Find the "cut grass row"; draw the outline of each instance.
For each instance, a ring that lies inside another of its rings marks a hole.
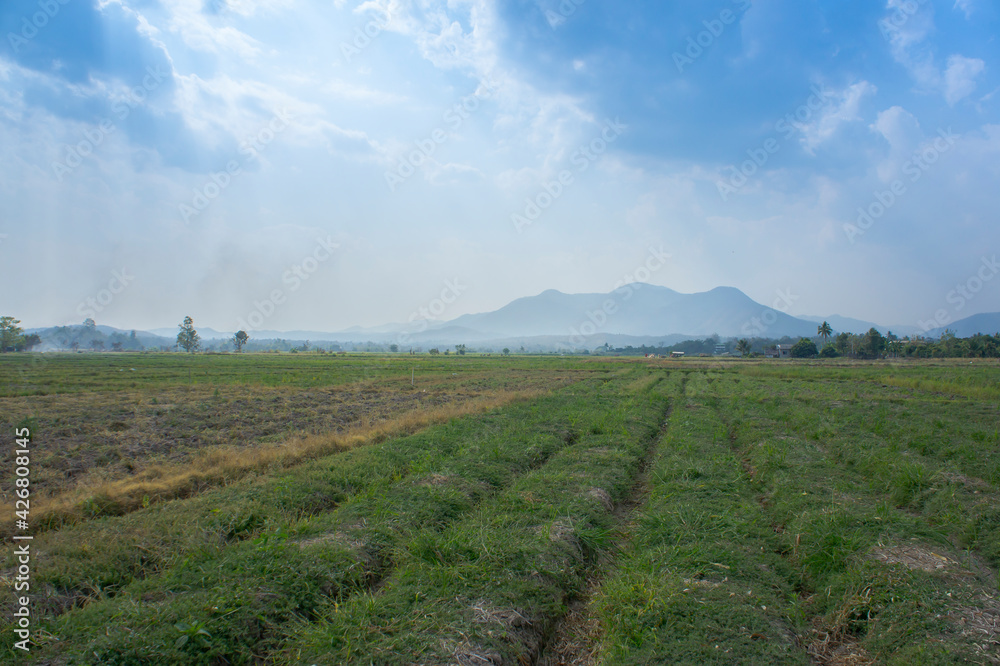
[[[526,478],[555,464],[566,451],[615,445],[631,451],[656,425],[659,407],[622,389],[630,377],[589,380],[528,404],[513,405],[489,414],[457,419],[406,438],[387,441],[309,463],[270,477],[246,481],[187,500],[171,502],[122,517],[101,519],[38,536],[36,544],[49,564],[36,582],[48,586],[55,596],[45,630],[58,639],[45,646],[45,652],[76,663],[218,663],[249,663],[281,647],[292,622],[309,622],[353,603],[368,589],[395,589],[396,572],[434,551],[439,535],[454,533],[489,501],[508,496]],[[603,474],[615,473],[618,485],[626,484],[633,459],[616,451],[593,454],[606,457]],[[76,595],[87,595],[89,604],[60,614]],[[577,501],[603,507],[603,496],[597,493]],[[637,417],[631,403],[638,399],[647,411]],[[595,461],[578,460],[580,474]],[[604,477],[611,492],[621,492]]]
[[[857,663],[984,663],[996,654],[996,638],[964,629],[977,617],[1000,619],[994,570],[976,564],[975,551],[996,567],[999,536],[995,484],[967,476],[955,483],[946,470],[957,463],[936,455],[922,456],[901,447],[945,418],[948,425],[963,425],[948,444],[990,475],[998,451],[961,435],[991,423],[975,400],[955,401],[943,409],[938,400],[907,399],[905,418],[888,419],[880,410],[901,406],[893,390],[867,385],[853,398],[839,382],[787,381],[784,377],[712,373],[689,382],[686,404],[677,406],[653,470],[650,500],[639,518],[633,542],[590,606],[601,622],[601,664],[634,664],[668,660],[672,663],[834,663],[851,657]],[[925,572],[900,553],[922,553],[942,565]]]
[[[678,663],[682,664],[809,663],[803,651],[798,648],[790,618],[795,597],[792,568],[777,554],[774,533],[755,499],[756,491],[741,464],[717,411],[706,400],[708,385],[704,374],[695,374],[687,382],[685,395],[676,405],[651,470],[648,502],[637,516],[630,543],[617,564],[615,574],[603,583],[591,606],[603,629],[600,664]]]
[[[613,506],[631,492],[638,470],[655,439],[670,402],[663,392],[653,390],[659,379],[640,376],[628,393],[613,385],[604,387],[593,408],[579,413],[588,422],[579,439],[449,528],[422,534],[409,544],[407,560],[378,591],[326,609],[315,622],[300,623],[282,654],[284,663],[390,664],[421,664],[534,663],[569,601],[581,592],[592,567],[609,549],[614,528]]]

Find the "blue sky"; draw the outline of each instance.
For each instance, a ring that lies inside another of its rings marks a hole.
[[[944,312],[950,320],[1000,309],[1000,279],[984,269],[997,251],[1000,187],[1000,7],[986,0],[714,0],[702,2],[579,0],[386,0],[307,2],[303,0],[11,0],[0,5],[0,253],[7,273],[0,308],[31,326],[76,323],[92,312],[99,323],[128,328],[170,327],[189,314],[201,325],[231,331],[255,311],[264,328],[333,330],[407,320],[451,290],[440,319],[489,310],[540,291],[606,292],[635,275],[654,251],[671,256],[648,280],[686,293],[733,285],[768,306],[782,294],[789,314],[842,315],[911,326]]]

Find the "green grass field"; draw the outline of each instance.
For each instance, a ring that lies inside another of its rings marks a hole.
[[[15,651],[12,545],[0,557],[1,649],[18,663],[93,664],[867,664],[1000,663],[1000,365],[983,361],[913,363],[658,361],[565,357],[99,354],[32,356],[0,355],[4,534],[13,533],[14,427],[31,427],[39,505],[32,504],[32,652]]]

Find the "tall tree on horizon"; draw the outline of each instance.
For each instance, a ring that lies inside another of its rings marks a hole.
[[[232,340],[237,352],[241,352],[243,347],[247,342],[249,338],[248,333],[244,330],[239,330],[234,336]]]
[[[176,342],[177,346],[183,349],[187,352],[196,352],[200,347],[200,337],[194,327],[192,317],[186,316],[179,328],[180,330],[177,336]]]
[[[13,350],[18,340],[23,332],[22,328],[17,325],[21,323],[21,321],[11,316],[0,317],[0,353]]]
[[[822,339],[823,337],[824,345],[828,340],[833,332],[832,328],[826,320],[817,328],[817,333]]]

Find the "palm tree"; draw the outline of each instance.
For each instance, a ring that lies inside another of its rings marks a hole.
[[[745,356],[749,354],[751,350],[751,344],[749,340],[745,339],[741,339],[737,342],[736,349],[741,355]]]
[[[825,320],[817,329],[817,334],[822,337],[825,344],[830,336],[831,336],[833,331],[831,326]]]

